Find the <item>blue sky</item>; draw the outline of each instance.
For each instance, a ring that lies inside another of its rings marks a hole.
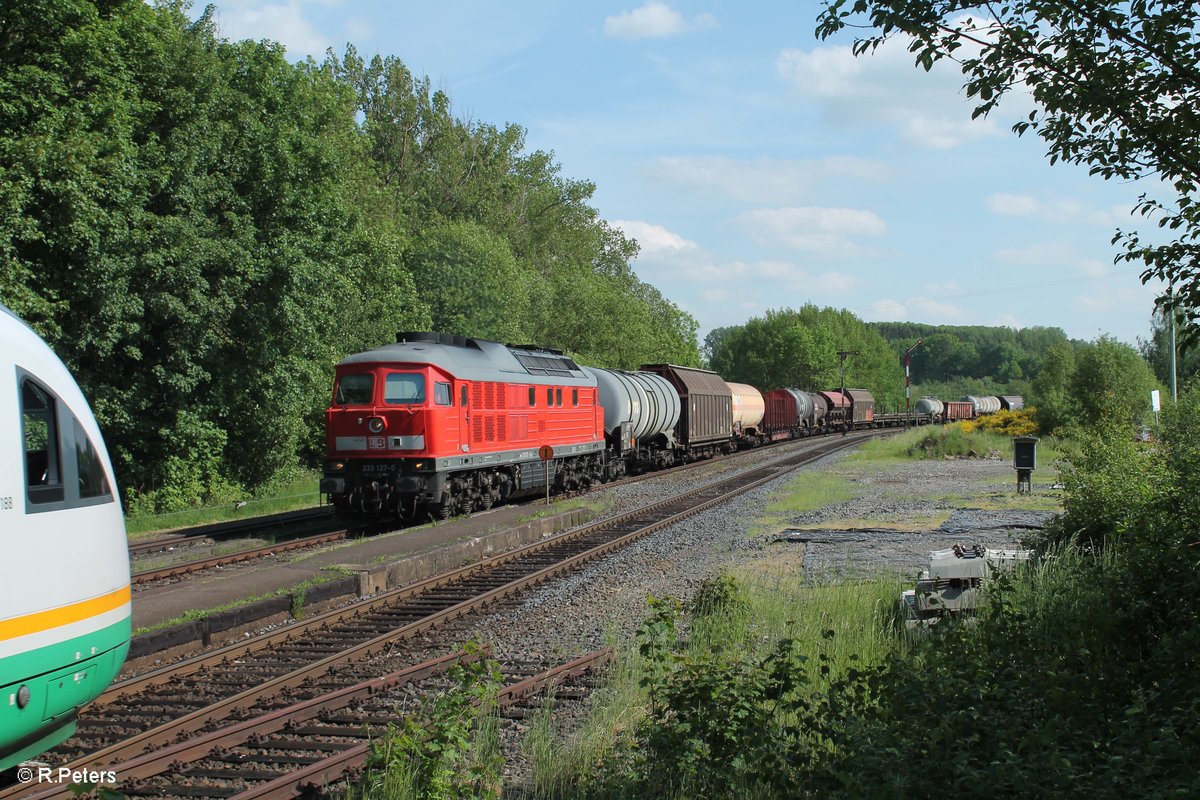
[[[373,0],[224,0],[215,4],[223,37],[279,40],[296,60],[353,42],[362,55],[395,55],[450,96],[457,116],[494,124],[517,123],[528,130],[528,148],[553,151],[564,175],[596,183],[594,203],[603,217],[640,242],[636,273],[697,318],[704,333],[779,308],[811,303],[849,309],[867,321],[1062,327],[1070,337],[1090,340],[1105,332],[1130,343],[1148,334],[1156,286],[1142,286],[1135,266],[1113,264],[1115,228],[1151,228],[1129,213],[1139,194],[1155,186],[1101,181],[1072,166],[1049,165],[1041,139],[1011,134],[1010,123],[1028,113],[1030,99],[1016,95],[991,118],[972,122],[960,75],[950,63],[925,74],[898,41],[869,57],[852,58],[849,39],[821,42],[813,35],[819,4],[813,0],[554,2],[547,0],[396,2]]]

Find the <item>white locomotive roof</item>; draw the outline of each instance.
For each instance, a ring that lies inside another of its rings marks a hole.
[[[491,341],[433,334],[416,334],[423,339],[412,341],[403,341],[345,357],[338,366],[387,363],[431,365],[439,367],[459,379],[477,381],[510,382],[563,386],[596,386],[595,379],[587,375],[572,359],[558,352],[531,347],[506,345]]]

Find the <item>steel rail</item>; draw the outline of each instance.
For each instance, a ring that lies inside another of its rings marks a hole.
[[[351,528],[335,532],[299,538],[264,546],[171,565],[156,569],[132,573],[131,582],[135,586],[182,576],[208,569],[216,568],[286,552],[313,547],[345,540],[351,536]]]

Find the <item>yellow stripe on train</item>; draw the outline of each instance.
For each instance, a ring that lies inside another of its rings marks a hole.
[[[131,587],[127,585],[117,590],[97,597],[55,608],[37,612],[0,621],[0,641],[45,631],[82,621],[119,608],[131,600]]]

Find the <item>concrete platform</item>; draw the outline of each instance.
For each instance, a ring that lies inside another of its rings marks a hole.
[[[405,585],[541,539],[589,520],[594,512],[578,508],[556,511],[554,506],[529,505],[504,507],[468,517],[347,542],[310,552],[290,553],[244,565],[236,565],[166,585],[135,592],[133,599],[133,629],[158,628],[134,638],[130,659],[191,643],[209,644],[215,639],[226,639],[248,626],[266,624],[317,611],[321,607]]]

